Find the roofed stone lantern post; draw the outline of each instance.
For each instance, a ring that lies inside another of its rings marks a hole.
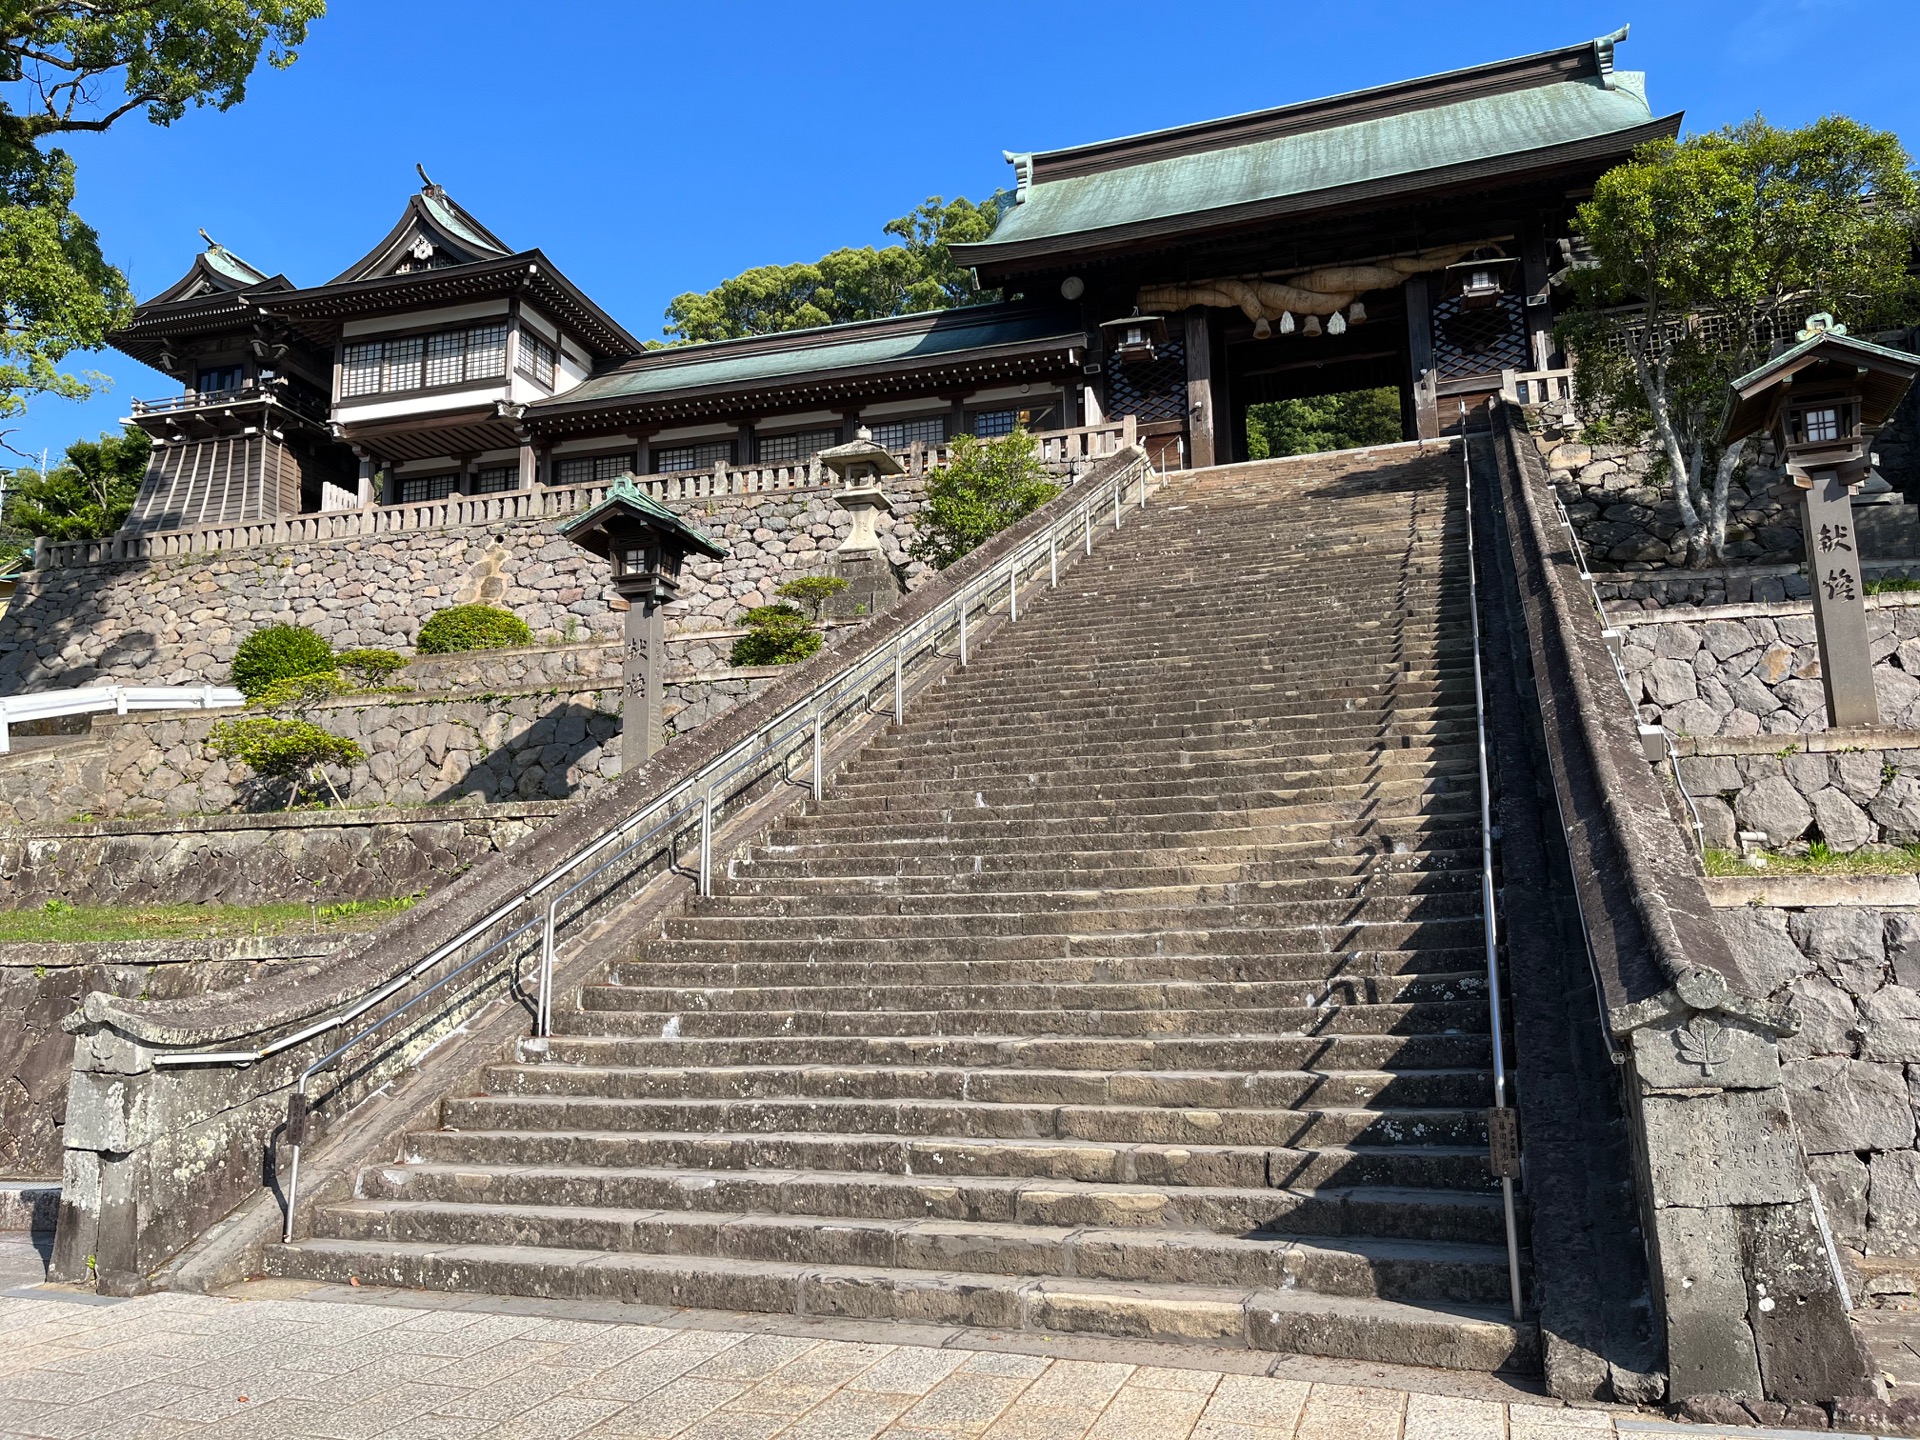
[[[882,481],[905,472],[901,460],[872,439],[870,431],[862,425],[852,442],[820,451],[817,457],[844,485],[832,498],[851,515],[851,531],[831,556],[832,572],[849,582],[837,608],[851,612],[862,606],[867,614],[879,613],[905,592],[898,576],[883,550],[876,528],[878,518],[894,509]]]
[[[1899,403],[1920,368],[1920,357],[1857,340],[1825,314],[1812,316],[1791,347],[1733,383],[1734,403],[1721,434],[1727,444],[1766,431],[1803,497],[1803,533],[1830,728],[1838,729],[1879,724],[1866,617],[1863,557],[1850,499],[1873,472],[1869,441]]]
[[[681,566],[689,553],[721,561],[729,551],[642,492],[629,475],[614,481],[605,499],[560,527],[560,532],[590,552],[611,562],[615,590],[627,603],[623,656],[623,721],[621,755],[623,772],[643,765],[661,745],[665,660],[663,607],[678,596]]]

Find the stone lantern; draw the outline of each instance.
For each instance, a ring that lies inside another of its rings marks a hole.
[[[623,771],[644,764],[661,744],[663,683],[665,664],[663,607],[677,597],[681,566],[689,553],[717,560],[727,559],[728,551],[640,490],[629,475],[615,480],[602,501],[560,527],[560,533],[611,564],[615,589],[627,603],[623,656],[623,723],[621,757]]]
[[[1892,413],[1920,369],[1920,357],[1852,338],[1827,315],[1814,315],[1791,347],[1733,383],[1734,401],[1721,436],[1729,444],[1762,432],[1769,433],[1790,477],[1803,493],[1803,531],[1830,728],[1873,726],[1879,722],[1866,621],[1863,557],[1850,499],[1873,472],[1870,439]]]
[[[870,430],[862,426],[854,441],[821,451],[817,457],[844,486],[832,496],[851,516],[851,531],[829,559],[833,573],[849,582],[834,608],[845,614],[863,606],[866,614],[879,613],[905,592],[898,576],[884,552],[876,529],[879,516],[891,513],[893,508],[882,481],[905,472],[899,459],[872,439]]]

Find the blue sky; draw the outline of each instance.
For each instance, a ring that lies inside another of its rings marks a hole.
[[[981,197],[1010,180],[1001,149],[1044,149],[1270,106],[1575,42],[1632,23],[1619,66],[1647,72],[1656,113],[1686,110],[1689,128],[1708,129],[1755,113],[1789,125],[1837,110],[1920,143],[1920,5],[1913,0],[1694,0],[1441,7],[1429,3],[1057,4],[652,3],[635,0],[463,0],[454,6],[335,0],[291,70],[258,74],[244,103],[227,113],[195,112],[165,130],[130,118],[105,137],[78,137],[79,207],[143,298],[175,280],[198,247],[197,226],[256,265],[309,285],[331,278],[385,233],[416,182],[415,161],[513,246],[539,246],[636,335],[658,335],[666,302],[755,264],[810,259],[838,245],[878,243],[882,224],[932,194]],[[82,362],[112,377],[112,391],[84,403],[38,400],[11,439],[30,454],[115,426],[131,398],[171,393],[174,383],[111,350]]]

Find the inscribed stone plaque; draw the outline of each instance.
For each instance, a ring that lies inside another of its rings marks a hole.
[[[1879,721],[1865,613],[1865,591],[1859,544],[1847,488],[1832,473],[1815,475],[1804,493],[1803,525],[1814,606],[1814,614],[1830,728],[1878,725]]]

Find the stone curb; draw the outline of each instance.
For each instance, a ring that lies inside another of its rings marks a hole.
[[[1920,730],[1868,729],[1851,729],[1777,733],[1747,736],[1710,736],[1672,735],[1675,746],[1681,757],[1736,756],[1845,753],[1849,752],[1920,749]]]
[[[343,942],[360,937],[361,931],[348,931],[333,935],[258,936],[99,941],[0,942],[0,969],[39,967],[50,969],[81,968],[107,964],[147,966],[222,961],[288,961],[324,957],[334,952]]]
[[[1920,876],[1837,875],[1833,876],[1757,876],[1751,879],[1743,877],[1711,877],[1704,880],[1710,901],[1715,908],[1735,908],[1748,905],[1792,909],[1844,906],[1875,907],[1920,907]]]
[[[157,834],[172,835],[261,830],[275,831],[462,822],[476,820],[546,819],[566,809],[566,800],[485,802],[468,800],[429,805],[407,806],[340,807],[321,810],[175,816],[148,816],[88,822],[44,821],[4,827],[8,836],[32,839]]]

